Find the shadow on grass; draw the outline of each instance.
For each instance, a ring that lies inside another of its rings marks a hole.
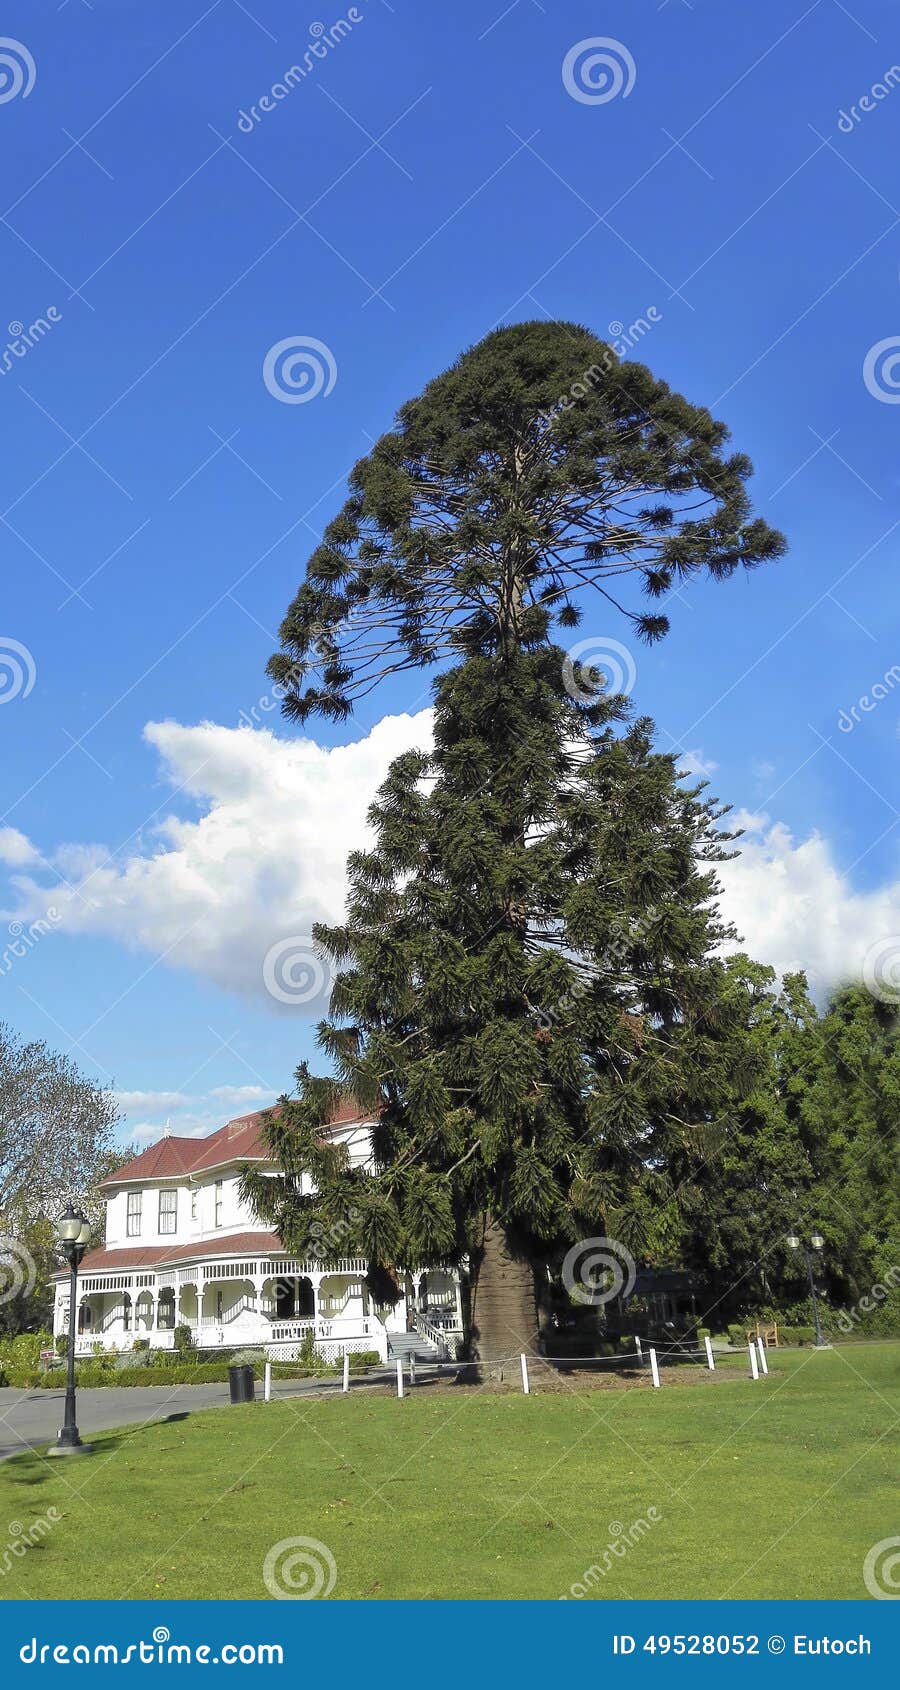
[[[2,1474],[16,1486],[23,1488],[38,1487],[57,1477],[60,1463],[73,1465],[77,1469],[79,1461],[90,1462],[95,1454],[100,1455],[114,1452],[120,1447],[156,1427],[163,1427],[187,1420],[192,1417],[190,1411],[178,1411],[166,1416],[138,1423],[115,1433],[102,1431],[87,1434],[82,1441],[91,1448],[91,1452],[83,1457],[76,1456],[47,1459],[47,1451],[53,1445],[46,1442],[31,1448],[17,1447],[2,1464]]]

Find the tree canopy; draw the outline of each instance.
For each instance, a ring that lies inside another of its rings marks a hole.
[[[644,365],[622,361],[586,328],[566,322],[526,322],[491,333],[401,409],[396,424],[355,467],[350,478],[350,496],[308,561],[306,574],[281,626],[282,649],[270,660],[270,674],[285,687],[284,713],[300,721],[315,713],[340,719],[387,674],[463,659],[475,653],[509,653],[547,639],[552,626],[575,627],[581,615],[579,596],[595,590],[646,641],[658,640],[669,626],[662,602],[671,589],[702,573],[717,581],[782,555],[785,539],[752,513],[746,487],[752,466],[744,454],[728,452],[728,427],[654,377]]]

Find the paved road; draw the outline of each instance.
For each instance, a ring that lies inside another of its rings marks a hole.
[[[78,1424],[82,1438],[88,1442],[92,1433],[154,1420],[177,1419],[192,1411],[227,1405],[230,1395],[226,1383],[209,1383],[200,1385],[82,1388],[77,1395]],[[26,1447],[44,1448],[54,1442],[65,1411],[63,1390],[0,1388],[0,1460],[22,1452]],[[289,1397],[339,1389],[339,1382],[323,1385],[319,1379],[273,1381],[273,1397]],[[262,1386],[257,1382],[257,1397],[262,1395]]]

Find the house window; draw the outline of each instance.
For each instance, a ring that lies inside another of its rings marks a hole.
[[[220,1227],[223,1223],[223,1181],[217,1180],[214,1187],[215,1207],[215,1226]]]
[[[126,1230],[129,1237],[139,1236],[141,1232],[142,1192],[130,1192],[127,1196],[127,1225]]]
[[[191,1205],[190,1216],[192,1221],[196,1221],[197,1216],[198,1193],[196,1188],[191,1188]]]
[[[160,1329],[173,1329],[175,1325],[175,1293],[173,1288],[165,1288],[160,1291],[158,1300],[157,1321]]]
[[[161,1190],[159,1194],[159,1234],[174,1234],[176,1230],[177,1204],[177,1190]]]

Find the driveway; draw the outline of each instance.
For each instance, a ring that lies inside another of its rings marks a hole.
[[[92,1433],[184,1415],[193,1411],[227,1405],[230,1397],[227,1383],[209,1383],[197,1385],[83,1388],[77,1392],[77,1418],[82,1439],[88,1443]],[[43,1448],[54,1442],[64,1414],[64,1390],[29,1389],[0,1388],[0,1461],[20,1453],[27,1447]],[[326,1382],[314,1378],[272,1381],[272,1398],[334,1392],[340,1389],[340,1381]],[[366,1375],[351,1379],[351,1387],[366,1382]],[[369,1384],[389,1375],[369,1375]],[[262,1397],[262,1385],[257,1381],[257,1400]]]

